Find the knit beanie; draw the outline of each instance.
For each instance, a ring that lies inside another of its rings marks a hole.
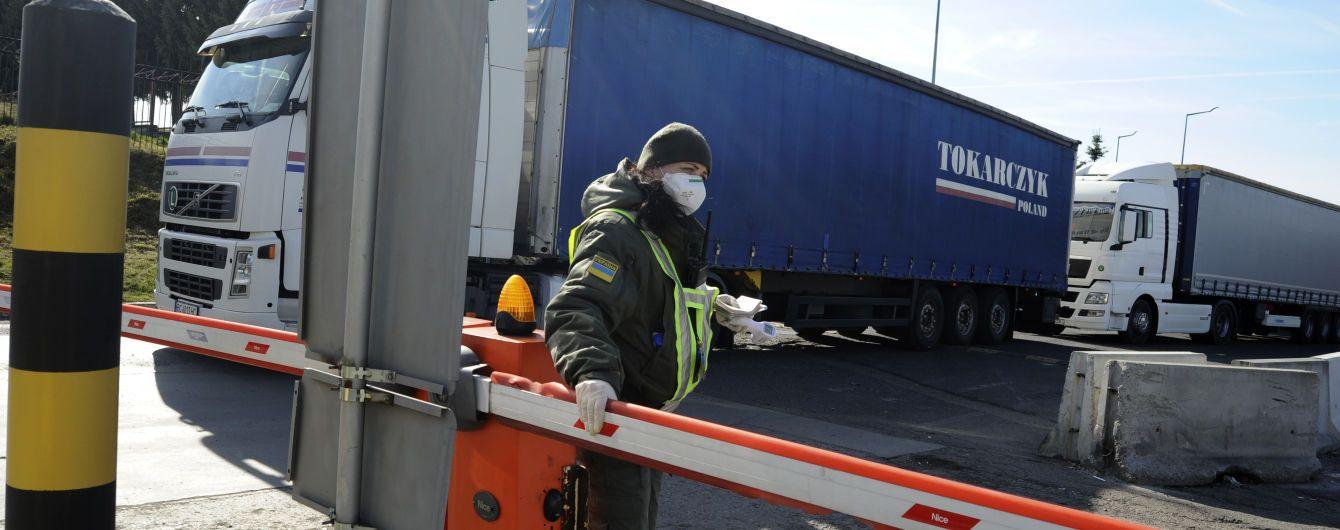
[[[677,162],[694,162],[704,165],[710,174],[712,157],[710,148],[704,136],[692,126],[676,122],[668,124],[653,135],[646,143],[638,160],[637,167],[643,169],[658,167]]]

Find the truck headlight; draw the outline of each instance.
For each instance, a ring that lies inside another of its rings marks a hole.
[[[236,252],[235,265],[230,292],[231,296],[245,296],[248,292],[248,288],[251,276],[253,261],[252,252],[249,250],[240,250]]]
[[[1109,303],[1109,293],[1089,293],[1085,298],[1085,304],[1095,304],[1100,305]]]

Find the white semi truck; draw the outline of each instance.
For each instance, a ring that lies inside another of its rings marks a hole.
[[[1340,260],[1340,207],[1214,168],[1199,165],[1095,163],[1078,169],[1073,205],[1068,286],[1056,323],[1084,332],[1118,331],[1128,342],[1139,344],[1161,333],[1189,333],[1203,341],[1224,344],[1241,335],[1286,332],[1297,342],[1340,342],[1340,275],[1334,271]]]
[[[316,0],[252,0],[233,24],[214,31],[199,50],[211,59],[169,141],[163,176],[159,268],[155,295],[158,308],[280,329],[297,329],[300,277],[302,220],[309,115],[305,107],[311,90],[310,37]],[[470,235],[471,258],[510,258],[513,254],[513,235],[521,170],[526,11],[525,0],[489,1],[490,38],[486,49]]]

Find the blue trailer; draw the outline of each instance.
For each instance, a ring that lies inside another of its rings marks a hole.
[[[470,278],[483,305],[505,272],[527,271],[544,298],[561,276],[567,232],[582,221],[579,200],[590,181],[613,170],[622,157],[636,157],[645,139],[664,124],[675,120],[695,125],[710,140],[715,158],[708,199],[697,215],[710,226],[706,255],[714,283],[731,293],[761,295],[770,308],[768,316],[810,336],[829,330],[858,334],[871,327],[921,349],[939,343],[994,343],[1006,340],[1017,322],[1049,322],[1065,285],[1076,141],[979,102],[848,53],[708,3],[695,0],[530,0],[524,147],[514,260],[475,263]]]

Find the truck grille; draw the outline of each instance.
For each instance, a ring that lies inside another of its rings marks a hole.
[[[227,261],[227,249],[218,245],[175,239],[165,239],[163,246],[163,257],[169,260],[216,268],[225,268]]]
[[[1074,313],[1074,308],[1062,306],[1057,308],[1057,317],[1062,318],[1071,318]]]
[[[163,204],[164,212],[171,215],[211,220],[234,220],[236,211],[237,185],[191,182],[167,182]]]
[[[1087,277],[1092,261],[1089,259],[1083,259],[1073,258],[1069,260],[1069,267],[1067,276],[1071,278],[1083,278]]]
[[[214,279],[165,269],[165,282],[169,290],[174,293],[199,299],[208,300],[217,300],[220,295],[222,282],[218,279]]]
[[[1079,292],[1074,290],[1067,290],[1067,292],[1062,295],[1062,302],[1076,302],[1078,298]]]

